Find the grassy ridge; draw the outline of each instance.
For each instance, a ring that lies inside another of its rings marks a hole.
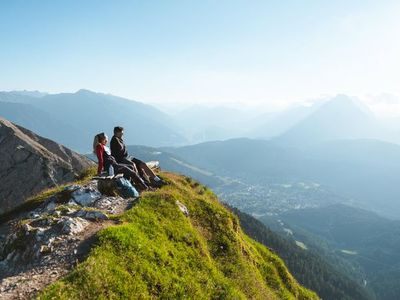
[[[66,277],[50,286],[37,297],[40,299],[180,299],[184,298],[201,299],[318,299],[316,294],[300,286],[288,271],[281,259],[265,247],[246,236],[240,228],[238,219],[222,205],[210,190],[188,178],[169,173],[162,173],[163,177],[171,184],[155,192],[143,193],[138,204],[119,217],[121,224],[104,229],[98,233],[99,243],[92,250],[88,258]],[[177,199],[184,204],[191,213],[187,218],[178,208],[176,204]]]

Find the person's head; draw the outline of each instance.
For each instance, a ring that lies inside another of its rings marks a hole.
[[[122,137],[124,129],[123,127],[117,126],[118,127],[114,127],[114,135],[120,138]]]
[[[98,134],[94,137],[93,146],[93,151],[96,152],[96,148],[98,144],[106,145],[108,141],[108,136],[103,132]]]

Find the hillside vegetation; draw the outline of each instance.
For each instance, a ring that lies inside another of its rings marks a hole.
[[[323,256],[324,251],[320,253],[314,250],[309,248],[309,243],[306,243],[308,249],[303,249],[296,244],[294,238],[286,235],[283,236],[267,227],[260,221],[247,214],[242,212],[235,208],[231,208],[239,218],[242,230],[252,238],[275,251],[284,261],[289,270],[301,284],[317,292],[320,297],[325,300],[348,299],[376,299],[375,295],[364,287],[361,283],[355,280],[361,281],[362,277],[354,268],[351,273],[347,268],[352,268],[341,261],[333,260]]]
[[[169,173],[161,174],[170,184],[154,192],[143,193],[138,204],[117,217],[120,224],[101,230],[98,234],[98,241],[85,261],[79,264],[69,275],[45,289],[37,298],[42,299],[112,299],[121,298],[147,299],[151,298],[178,299],[184,298],[201,299],[318,299],[317,295],[298,284],[279,257],[264,246],[251,239],[241,231],[238,218],[222,205],[210,190],[189,178]],[[190,216],[185,215],[177,205],[177,201],[187,207]]]

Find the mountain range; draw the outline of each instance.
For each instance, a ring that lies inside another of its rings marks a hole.
[[[0,92],[0,115],[22,126],[31,128],[40,134],[81,152],[91,152],[90,141],[97,132],[104,131],[112,135],[112,127],[119,125],[125,127],[126,138],[130,144],[152,146],[178,146],[216,140],[223,140],[242,137],[271,140],[282,145],[293,147],[301,147],[339,139],[377,139],[396,143],[400,142],[400,136],[397,130],[388,128],[385,124],[375,118],[369,110],[359,102],[345,95],[341,95],[306,106],[302,105],[294,106],[282,111],[265,113],[253,110],[218,107],[193,106],[176,113],[165,113],[153,106],[116,96],[84,90],[80,90],[75,93],[50,94],[33,91]],[[74,109],[79,104],[82,109]],[[76,132],[82,133],[77,137]]]
[[[0,92],[0,115],[19,125],[32,128],[43,135],[83,153],[92,151],[91,144],[95,135],[100,132],[105,132],[112,136],[112,131],[115,126],[121,126],[125,128],[125,134],[127,138],[136,144],[141,144],[155,146],[175,145],[184,143],[185,139],[180,135],[171,118],[159,110],[149,105],[108,94],[96,93],[86,90],[80,90],[75,93],[47,94],[37,94],[13,92]]]

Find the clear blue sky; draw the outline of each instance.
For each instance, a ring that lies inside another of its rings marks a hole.
[[[253,1],[249,0],[179,1],[88,1],[2,0],[0,6],[0,90],[28,89],[52,92],[73,91],[83,88],[119,95],[146,102],[228,103],[233,102],[276,104],[313,98],[328,94],[347,93],[357,96],[385,93],[400,94],[400,1],[327,1],[321,0]]]

